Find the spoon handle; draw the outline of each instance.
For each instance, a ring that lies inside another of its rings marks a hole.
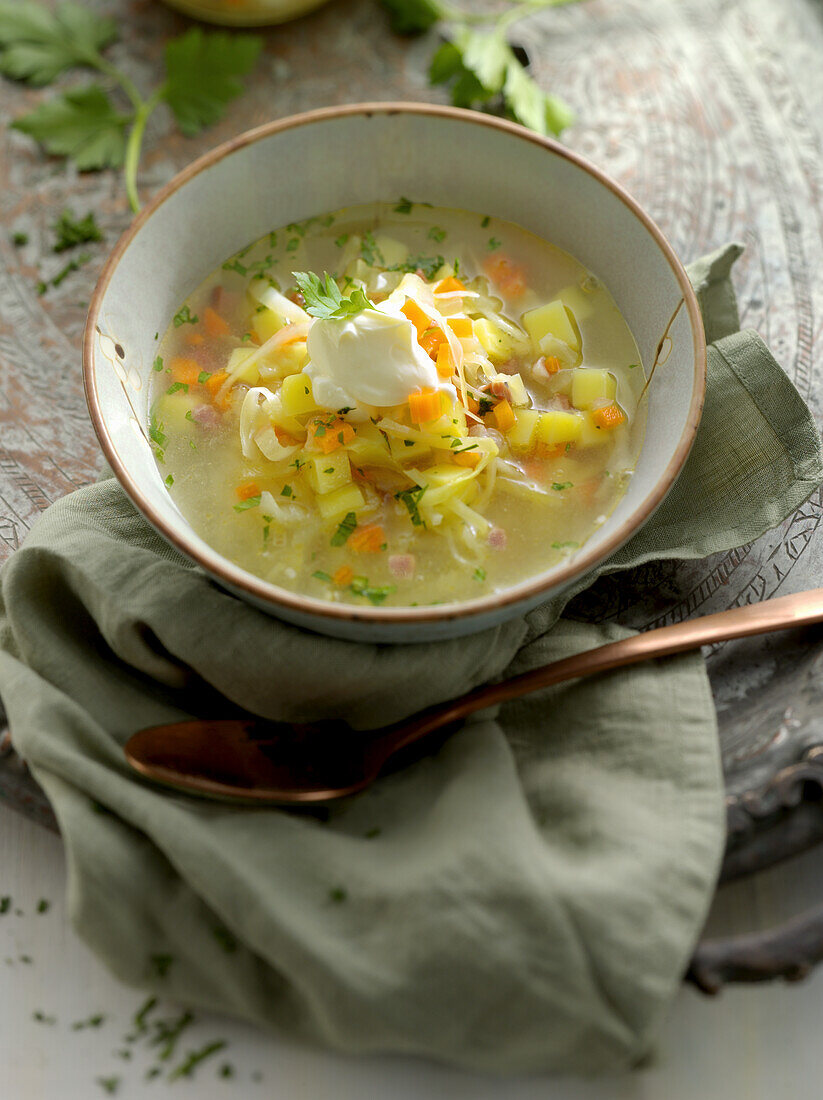
[[[425,734],[483,709],[558,683],[656,658],[672,655],[722,641],[812,624],[823,620],[823,587],[812,590],[748,605],[654,629],[553,662],[502,682],[481,687],[443,707],[420,715],[418,723],[413,723],[402,743],[407,744]]]

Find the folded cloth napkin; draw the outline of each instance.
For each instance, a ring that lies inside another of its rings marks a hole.
[[[647,1053],[705,918],[724,842],[723,792],[712,698],[700,655],[685,655],[546,690],[477,717],[433,752],[324,814],[241,808],[175,795],[144,782],[126,766],[120,746],[138,728],[194,715],[213,716],[237,705],[273,719],[306,721],[341,715],[360,730],[375,728],[495,677],[505,677],[625,635],[618,627],[557,620],[568,593],[521,618],[470,638],[406,647],[357,644],[320,637],[267,617],[227,594],[157,537],[110,478],[54,504],[0,574],[0,688],[15,743],[54,804],[68,855],[70,912],[77,931],[120,978],[185,1002],[234,1013],[341,1050],[418,1053],[484,1071],[603,1071],[630,1065]],[[708,398],[698,438],[681,478],[652,521],[598,571],[624,569],[652,558],[696,557],[748,542],[795,510],[822,479],[819,439],[807,407],[755,333],[740,332],[728,273],[740,249],[730,245],[692,268],[710,338]]]

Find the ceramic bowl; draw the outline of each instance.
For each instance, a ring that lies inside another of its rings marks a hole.
[[[476,632],[527,611],[593,569],[646,523],[674,483],[686,459],[698,426],[705,388],[706,348],[698,304],[685,272],[660,230],[627,194],[600,171],[564,147],[513,124],[477,113],[430,105],[379,103],[324,109],[258,127],[215,149],[176,176],[125,232],[104,269],[92,299],[84,340],[84,376],[90,413],[103,450],[130,499],[159,533],[230,591],[267,612],[317,632],[363,641],[418,642]],[[163,333],[180,302],[228,256],[272,228],[346,206],[401,196],[512,220],[575,256],[607,285],[634,334],[647,372],[658,355],[660,363],[649,391],[648,427],[636,471],[615,511],[572,558],[505,590],[466,602],[431,607],[395,608],[335,604],[283,590],[250,574],[218,554],[192,530],[165,489],[147,438],[149,384],[157,332]]]

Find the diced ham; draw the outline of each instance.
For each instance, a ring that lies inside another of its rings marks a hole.
[[[388,561],[389,569],[393,576],[399,579],[409,579],[413,577],[415,572],[416,562],[414,555],[408,554],[396,554],[389,557]]]
[[[511,400],[511,391],[508,383],[501,380],[494,380],[491,385],[491,391],[494,396],[502,400]]]
[[[211,428],[216,427],[220,419],[218,412],[211,406],[203,404],[193,410],[192,415],[193,419],[201,426],[205,428]]]
[[[501,550],[505,549],[507,542],[507,535],[505,529],[498,527],[492,527],[489,533],[488,538],[489,545],[496,550]]]

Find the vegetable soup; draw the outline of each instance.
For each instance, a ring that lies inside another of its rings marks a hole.
[[[572,556],[605,520],[624,492],[643,440],[645,375],[633,336],[606,288],[573,257],[513,224],[486,216],[403,200],[352,208],[273,231],[224,262],[180,307],[157,349],[150,430],[152,445],[168,490],[193,529],[225,557],[264,579],[289,590],[332,601],[408,606],[462,601],[509,587]]]

